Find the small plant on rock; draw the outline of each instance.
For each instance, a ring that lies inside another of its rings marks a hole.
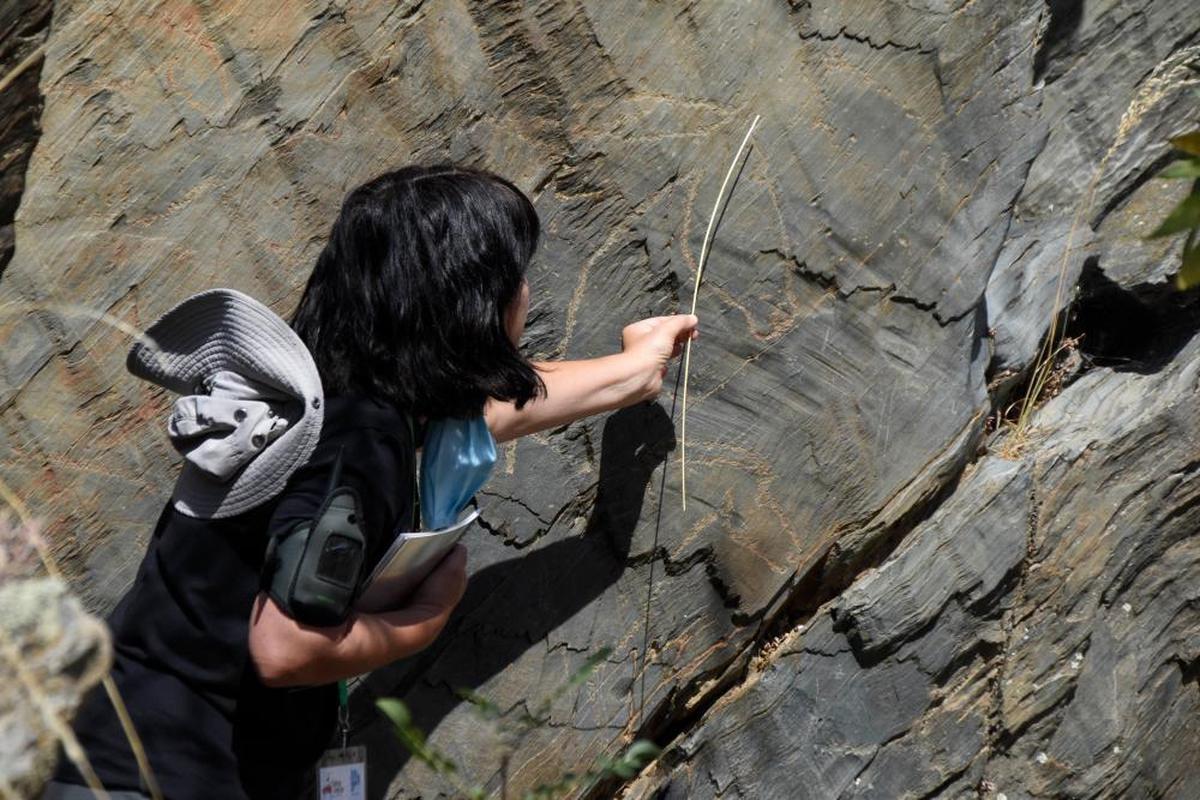
[[[489,699],[469,690],[458,690],[458,695],[469,703],[477,716],[495,726],[501,743],[499,756],[500,796],[508,800],[508,769],[512,756],[531,732],[549,726],[550,712],[554,702],[567,692],[581,685],[611,653],[611,648],[604,647],[592,654],[581,667],[530,711],[525,702],[506,712]],[[463,771],[453,759],[429,743],[426,736],[414,723],[406,705],[397,698],[382,698],[375,704],[390,720],[398,739],[411,755],[447,781],[460,796],[474,800],[481,800],[489,795],[486,788],[463,775]],[[632,779],[660,753],[659,748],[648,740],[636,740],[617,758],[599,758],[585,771],[564,773],[523,793],[522,800],[551,800],[606,778]]]
[[[1174,148],[1186,154],[1184,158],[1176,160],[1159,173],[1159,177],[1170,179],[1189,179],[1193,181],[1191,192],[1181,200],[1162,222],[1147,238],[1157,238],[1186,234],[1181,257],[1181,266],[1176,278],[1176,284],[1179,289],[1184,290],[1200,285],[1200,244],[1197,240],[1197,234],[1200,229],[1200,130],[1169,140]]]

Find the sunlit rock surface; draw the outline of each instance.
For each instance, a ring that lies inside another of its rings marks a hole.
[[[1171,158],[1166,138],[1196,126],[1200,19],[1188,1],[646,2],[213,4],[170,0],[133,7],[76,1],[57,4],[40,86],[46,103],[15,226],[16,251],[0,282],[0,302],[43,304],[43,311],[0,319],[0,451],[10,483],[51,519],[54,546],[92,608],[108,610],[128,584],[178,465],[162,429],[170,399],[122,371],[128,335],[62,304],[75,303],[142,326],[190,293],[221,284],[244,290],[289,315],[345,191],[393,165],[446,159],[481,164],[510,176],[534,198],[546,233],[533,268],[528,351],[539,357],[587,357],[613,351],[624,322],[686,307],[711,203],[738,142],[755,113],[764,116],[720,227],[699,298],[703,333],[692,355],[686,514],[681,508],[677,408],[669,388],[662,400],[510,445],[481,500],[485,523],[470,539],[473,584],[448,632],[424,655],[371,676],[354,694],[355,739],[370,745],[374,791],[429,798],[442,784],[400,752],[370,699],[396,694],[473,779],[499,786],[496,739],[452,690],[470,687],[505,707],[536,706],[602,645],[614,650],[588,682],[554,700],[546,725],[523,741],[508,765],[509,788],[528,788],[648,736],[669,750],[629,791],[632,795],[778,797],[1195,795],[1196,618],[1193,513],[1195,311],[1167,290],[1179,244],[1140,241],[1187,187],[1152,177]],[[1075,297],[1076,381],[1037,415],[1025,446],[988,438],[986,419],[1027,372],[1055,310]],[[1129,329],[1126,300],[1156,321]]]

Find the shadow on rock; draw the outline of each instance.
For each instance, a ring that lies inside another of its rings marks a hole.
[[[1179,291],[1169,282],[1124,287],[1108,278],[1100,268],[1096,259],[1091,259],[1084,265],[1079,284],[1079,297],[1075,302],[1065,335],[1080,337],[1080,350],[1094,366],[1111,368],[1116,371],[1153,374],[1169,364],[1200,329],[1200,295],[1195,291]]]
[[[371,721],[355,733],[354,742],[368,747],[371,797],[382,797],[408,759],[387,722],[372,708],[375,697],[400,696],[410,706],[416,726],[430,734],[462,701],[447,688],[411,692],[437,661],[437,681],[454,688],[477,690],[535,646],[541,647],[547,636],[606,591],[626,569],[632,538],[652,474],[675,447],[674,427],[667,413],[657,404],[642,404],[613,413],[604,424],[596,501],[584,533],[525,551],[517,557],[485,567],[473,575],[464,598],[438,644],[420,656],[373,673],[354,694],[351,703],[351,718]]]

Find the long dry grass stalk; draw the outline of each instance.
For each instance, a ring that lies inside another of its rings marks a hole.
[[[1090,207],[1092,198],[1103,167],[1103,162],[1092,179],[1088,189],[1086,202],[1077,212],[1071,226],[1058,272],[1049,328],[1038,354],[1031,377],[1028,392],[1022,400],[1013,435],[1013,455],[1024,445],[1033,414],[1053,373],[1055,362],[1062,349],[1060,342],[1061,332],[1059,326],[1060,317],[1067,313],[1064,301],[1067,271],[1074,246],[1074,238],[1084,212]]]
[[[103,323],[123,333],[150,350],[154,357],[161,360],[162,356],[161,351],[154,339],[137,327],[109,313],[96,310],[81,304],[49,302],[17,301],[0,304],[0,312],[17,311],[23,312],[38,311],[47,311],[65,316],[81,316]]]
[[[43,42],[28,55],[11,70],[0,79],[0,92],[3,92],[14,81],[30,67],[38,61],[44,56],[46,46]]]
[[[1076,248],[1075,239],[1085,215],[1091,210],[1098,185],[1110,158],[1121,141],[1136,98],[1127,108],[1113,142],[1103,156],[1092,176],[1085,192],[1085,198],[1074,214],[1059,267],[1049,328],[1033,367],[1027,392],[1021,401],[1021,407],[1011,435],[1011,444],[1004,449],[1007,457],[1017,457],[1027,443],[1033,416],[1054,371],[1056,358],[1062,350],[1060,322],[1069,312],[1070,303],[1066,296],[1069,289],[1066,279],[1071,258]]]
[[[117,713],[123,732],[133,752],[143,781],[153,800],[162,800],[163,796],[146,754],[143,743],[128,713],[127,708],[111,674],[106,674],[102,680],[102,684]],[[52,731],[60,738],[65,752],[86,779],[95,773],[74,736],[73,731],[59,720],[60,724],[51,726]],[[15,511],[23,524],[30,529],[37,527],[26,504],[4,480],[0,477],[0,498]],[[31,541],[48,575],[62,579],[63,575],[41,536],[32,536]],[[36,677],[30,674],[30,678],[36,683]],[[12,652],[19,657],[19,651]],[[101,787],[98,793],[104,793]],[[4,639],[9,638],[5,632]]]
[[[702,244],[701,254],[697,267],[690,313],[694,315],[697,307],[698,295],[704,268],[707,260],[713,232],[723,204],[722,199],[754,131],[761,119],[761,115],[756,115],[745,135],[729,168],[717,196],[706,232]],[[681,418],[680,449],[681,461],[681,489],[682,507],[686,512],[686,442],[688,379],[690,366],[691,338],[685,344],[683,371],[683,388]]]

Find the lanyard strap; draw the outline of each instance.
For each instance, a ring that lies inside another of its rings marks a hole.
[[[337,687],[339,707],[338,712],[338,726],[341,739],[341,749],[345,749],[347,745],[349,726],[348,689],[347,684],[345,680],[338,680]]]

